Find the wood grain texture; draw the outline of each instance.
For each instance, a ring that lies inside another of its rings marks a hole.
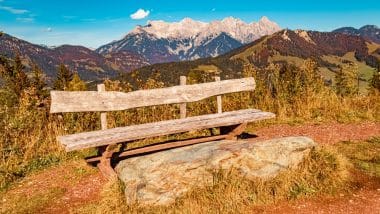
[[[209,128],[234,125],[246,122],[252,122],[260,120],[274,118],[275,114],[268,112],[264,112],[254,109],[244,109],[246,110],[241,110],[216,114],[212,114],[165,121],[153,123],[114,128],[105,130],[94,131],[58,137],[58,139],[65,147],[66,151],[70,151],[107,145],[111,144],[152,137],[160,136],[188,131],[205,129]]]
[[[105,112],[101,113],[100,117],[101,125],[101,129],[103,130],[107,129],[107,113],[103,113]],[[97,87],[98,92],[102,92],[106,91],[105,89],[105,85],[103,84],[98,84]]]
[[[69,112],[107,111],[113,111],[124,110],[132,108],[157,105],[193,102],[201,100],[210,97],[223,94],[245,91],[250,91],[255,89],[255,81],[252,77],[250,78],[235,79],[229,80],[225,80],[218,82],[213,82],[191,85],[176,86],[165,88],[135,91],[127,93],[110,91],[105,92],[89,91],[51,91],[51,98],[52,100],[50,113]]]
[[[217,95],[217,113],[222,113],[222,98],[220,94],[218,97]],[[216,76],[218,77],[215,77],[215,81],[219,82],[221,80],[220,77]]]
[[[188,104],[184,103],[181,103],[180,106],[180,118],[186,118],[186,105]],[[180,76],[180,85],[186,85],[186,76]]]

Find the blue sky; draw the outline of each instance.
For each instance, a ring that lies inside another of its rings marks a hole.
[[[150,20],[178,21],[184,18],[189,17],[196,20],[207,21],[233,16],[247,22],[258,21],[262,16],[266,16],[271,20],[277,22],[282,28],[328,31],[344,26],[359,27],[366,24],[374,24],[380,26],[380,2],[365,0],[346,1],[336,0],[324,0],[309,2],[305,1],[249,0],[242,1],[238,0],[216,0],[212,1],[202,0],[176,1],[160,0],[146,0],[142,1],[132,0],[64,0],[60,1],[48,0],[0,0],[0,30],[15,36],[37,44],[55,45],[68,44],[83,45],[91,48],[95,48],[110,41],[122,38],[123,36],[137,25],[144,25]],[[142,19],[132,19],[131,15],[142,8],[139,14],[132,17]]]

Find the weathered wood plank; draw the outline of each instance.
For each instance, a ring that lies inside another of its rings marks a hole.
[[[222,113],[222,98],[220,94],[218,97],[217,95],[217,113]],[[216,76],[218,77],[215,77],[215,80],[218,82],[221,80],[220,77]]]
[[[186,105],[188,104],[184,103],[181,103],[180,106],[180,118],[186,118]],[[180,76],[180,85],[186,85],[186,76]]]
[[[101,123],[101,129],[103,130],[107,129],[107,113],[103,113],[105,112],[101,113],[100,117]],[[106,91],[105,89],[105,85],[103,84],[98,84],[97,87],[98,92],[102,92]]]
[[[241,110],[216,114],[198,116],[181,119],[162,121],[154,123],[145,124],[122,127],[104,130],[95,131],[62,136],[57,139],[66,147],[66,151],[71,151],[81,149],[101,146],[128,141],[177,133],[196,130],[239,124],[246,122],[251,122],[276,117],[273,113],[260,111],[255,109],[244,109],[246,110]]]
[[[254,90],[255,86],[254,78],[244,78],[242,79],[225,80],[218,82],[213,82],[191,85],[176,86],[165,88],[146,90],[141,90],[127,93],[119,92],[113,92],[109,91],[105,92],[89,91],[51,91],[51,96],[52,100],[50,113],[69,112],[107,111],[116,111],[139,107],[150,106],[156,105],[181,103],[198,101],[210,97],[218,95],[237,92]]]

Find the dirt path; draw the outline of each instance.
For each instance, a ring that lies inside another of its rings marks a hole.
[[[39,213],[69,213],[72,208],[79,207],[99,200],[101,187],[105,185],[106,181],[99,172],[85,165],[83,160],[80,167],[68,164],[48,169],[35,175],[29,176],[7,192],[7,195],[22,195],[27,196],[40,191],[56,187],[64,190],[62,195],[57,198],[46,208],[39,210]],[[264,213],[380,213],[380,181],[363,178],[363,187],[358,190],[353,194],[329,198],[302,199],[291,203],[286,202],[254,209]],[[275,125],[265,128],[250,130],[249,132],[258,136],[255,140],[262,140],[276,137],[291,136],[309,136],[317,142],[321,144],[330,144],[347,140],[364,140],[374,136],[380,136],[380,123],[375,123],[367,122],[358,124],[340,124],[336,123],[317,125]]]

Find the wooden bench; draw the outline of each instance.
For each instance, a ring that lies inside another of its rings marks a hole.
[[[101,124],[102,130],[86,132],[62,136],[58,136],[58,141],[65,147],[66,151],[71,151],[94,147],[99,148],[99,156],[87,159],[88,162],[99,162],[98,166],[102,173],[107,177],[115,177],[116,175],[111,165],[111,158],[123,157],[151,152],[216,140],[225,139],[234,139],[243,132],[248,122],[252,122],[276,117],[273,113],[260,111],[255,109],[248,109],[226,112],[222,112],[222,101],[220,95],[230,93],[254,90],[255,86],[254,78],[246,78],[220,81],[216,76],[216,82],[212,82],[192,85],[186,85],[186,77],[181,77],[180,81],[181,85],[171,87],[147,90],[140,90],[127,93],[112,91],[105,91],[104,84],[98,85],[98,91],[51,91],[51,113],[80,112],[101,112]],[[106,112],[124,110],[133,108],[157,105],[162,105],[164,104],[180,104],[180,119],[176,119],[151,123],[121,127],[107,129]],[[230,127],[230,132],[214,136],[167,143],[163,144],[149,146],[123,151],[117,151],[117,144],[130,142],[136,140],[147,138],[218,127]],[[217,96],[217,105],[218,113],[191,117],[186,117],[186,103],[198,101],[213,96]]]

